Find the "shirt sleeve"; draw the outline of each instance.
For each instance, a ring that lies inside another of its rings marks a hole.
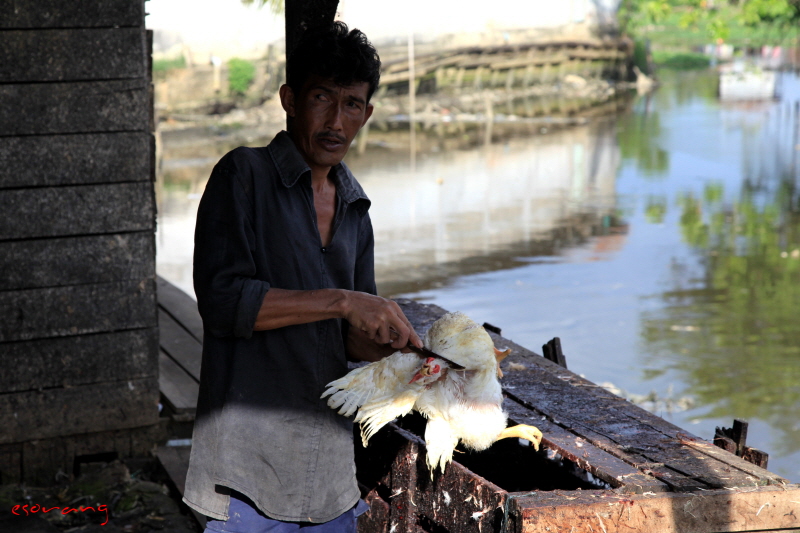
[[[215,167],[207,184],[198,208],[193,266],[194,285],[200,313],[206,330],[216,337],[232,336],[250,338],[264,297],[269,288],[269,282],[255,279],[256,267],[252,252],[255,247],[255,235],[253,229],[252,201],[244,185],[251,176],[243,176],[243,168],[249,174],[249,165],[242,165],[235,151],[225,156]]]
[[[377,294],[374,269],[374,236],[370,218],[368,213],[365,213],[362,219],[358,242],[358,253],[355,264],[354,281],[354,289],[357,291],[366,292],[374,295]]]

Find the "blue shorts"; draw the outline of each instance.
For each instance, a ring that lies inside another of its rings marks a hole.
[[[206,525],[205,533],[356,533],[357,517],[367,511],[369,507],[363,500],[359,500],[356,506],[331,521],[321,523],[299,522],[285,522],[269,518],[257,509],[250,499],[240,493],[233,491],[231,493],[228,513],[229,517],[227,521],[209,520]]]

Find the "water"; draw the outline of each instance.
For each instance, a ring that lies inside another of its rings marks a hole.
[[[492,131],[505,140],[458,148],[429,131],[412,163],[405,138],[398,134],[369,132],[375,145],[347,160],[373,201],[371,212],[376,235],[376,268],[381,294],[432,303],[502,327],[504,336],[535,350],[554,336],[560,336],[570,369],[597,383],[611,383],[640,404],[693,433],[710,440],[716,425],[730,427],[734,417],[750,420],[748,445],[770,452],[769,470],[800,483],[800,296],[800,145],[796,106],[800,100],[800,80],[793,74],[778,75],[779,100],[754,103],[724,103],[717,96],[717,74],[710,72],[662,73],[663,84],[653,95],[637,97],[621,114],[563,128],[541,126]],[[179,147],[165,148],[165,187],[159,194],[158,272],[191,292],[191,234],[197,201],[213,161],[229,147],[218,143],[200,150]]]

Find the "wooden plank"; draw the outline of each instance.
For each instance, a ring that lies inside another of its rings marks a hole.
[[[150,85],[146,78],[132,80],[30,84],[0,84],[0,136],[63,133],[80,133],[126,131],[150,131]]]
[[[72,387],[118,380],[156,377],[159,368],[157,361],[158,330],[154,328],[127,331],[6,343],[0,350],[0,367],[3,371],[0,375],[0,389],[4,393],[28,391],[59,387]]]
[[[155,284],[152,278],[114,283],[0,292],[0,342],[6,342],[51,337],[155,327],[157,323],[155,293]]]
[[[75,387],[5,394],[0,405],[0,424],[3,428],[0,438],[0,443],[18,442],[59,436],[138,427],[158,423],[158,380],[154,377],[117,382],[111,382]]]
[[[613,455],[595,446],[590,442],[539,415],[507,397],[503,404],[503,408],[509,415],[509,425],[522,424],[533,425],[542,431],[543,435],[542,445],[550,449],[615,488],[621,487],[624,492],[662,492],[670,490],[669,486],[650,475],[644,473],[634,466]]]
[[[674,493],[654,495],[620,495],[610,491],[587,491],[568,493],[548,493],[542,492],[516,496],[512,494],[509,499],[510,522],[514,527],[508,530],[520,533],[626,533],[634,531],[657,531],[661,533],[700,533],[778,530],[800,527],[800,487],[795,484],[781,487],[766,487],[737,490],[718,490],[695,493]]]
[[[586,382],[564,369],[555,375],[529,363],[527,369],[507,374],[504,380],[504,387],[514,386],[512,396],[517,400],[591,442],[595,445],[625,460],[630,451],[636,452],[627,457],[627,462],[635,462],[641,456],[649,463],[664,464],[669,470],[660,479],[681,490],[691,490],[699,488],[751,486],[771,482],[770,474],[765,471],[761,478],[731,467],[680,443],[685,438],[702,439],[683,433],[680,429],[665,422],[655,425],[646,423],[651,417],[634,405],[594,388],[573,385],[566,380]]]
[[[159,461],[181,495],[185,494],[185,484],[191,450],[191,446],[159,446],[156,451],[156,455]]]
[[[14,0],[0,0],[0,28],[44,28],[65,27],[69,28],[88,27],[144,26],[144,0],[82,0],[78,2],[65,2],[57,0],[37,0],[33,2]]]
[[[191,446],[159,446],[156,451],[156,455],[164,470],[180,495],[183,496],[185,492],[185,482],[188,471]],[[207,517],[190,508],[200,527],[204,529],[207,519]]]
[[[390,520],[390,509],[388,503],[381,498],[377,491],[371,490],[363,499],[369,508],[364,514],[359,517],[357,524],[357,533],[388,533]]]
[[[160,333],[159,347],[167,354],[187,373],[199,384],[202,355],[202,345],[179,324],[162,309],[158,310],[158,318]]]
[[[195,417],[199,388],[199,384],[163,351],[159,351],[159,388],[162,396],[170,410],[176,414],[188,414]]]
[[[152,134],[146,132],[57,135],[14,137],[0,137],[0,165],[4,170],[0,175],[0,189],[49,185],[74,185],[78,184],[147,181],[151,180],[151,155],[154,151],[154,140]]]
[[[138,280],[155,276],[155,250],[154,235],[152,231],[133,233],[0,242],[0,290],[12,290],[108,282],[132,279]]]
[[[155,230],[155,207],[153,184],[146,182],[47,188],[13,189],[0,190],[0,240],[36,237],[51,237],[71,235],[102,234]]]
[[[198,310],[196,301],[182,290],[177,287],[158,275],[157,280],[158,301],[159,306],[184,328],[196,339],[202,343],[203,335],[203,324]]]
[[[145,28],[116,28],[112,29],[56,29],[4,31],[0,40],[0,83],[9,83],[125,79],[146,77],[145,44]]]

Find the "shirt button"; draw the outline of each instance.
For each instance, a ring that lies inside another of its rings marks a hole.
[[[327,251],[328,250],[324,247],[322,247],[321,250],[322,253],[326,253]]]

